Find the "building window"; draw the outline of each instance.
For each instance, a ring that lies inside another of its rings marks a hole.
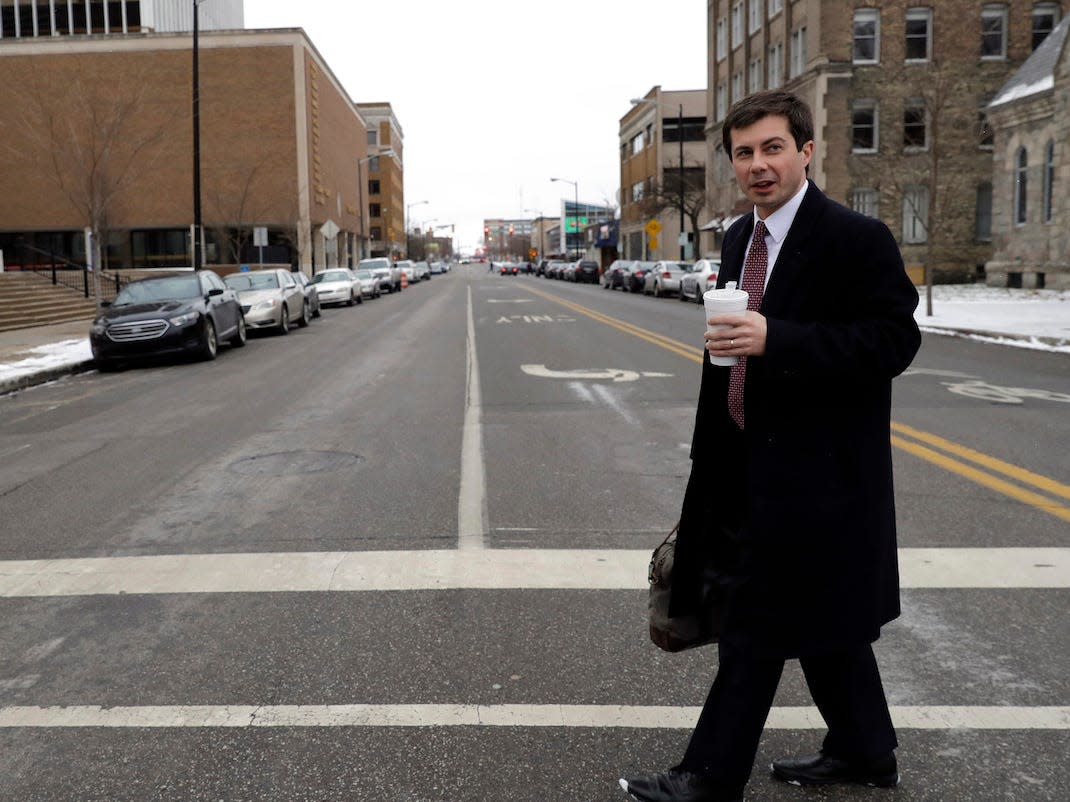
[[[905,61],[928,61],[930,57],[931,35],[931,10],[927,8],[915,8],[907,10],[905,21]]]
[[[732,47],[734,49],[742,45],[743,39],[743,15],[744,13],[742,0],[733,5],[731,12],[731,25]]]
[[[767,5],[767,14],[770,19],[783,10],[783,0],[768,0]]]
[[[992,209],[993,189],[991,181],[978,184],[977,193],[975,219],[975,236],[978,241],[990,241],[992,236]]]
[[[806,44],[806,27],[801,27],[792,33],[791,38],[791,57],[789,77],[793,78],[802,74],[805,70],[807,61]]]
[[[989,5],[982,8],[981,17],[981,58],[985,60],[1002,60],[1006,59],[1007,43],[1007,7],[1003,5]]]
[[[878,116],[876,103],[871,100],[859,100],[853,102],[851,112],[852,153],[873,153],[878,151]]]
[[[768,71],[768,80],[767,84],[768,88],[772,89],[780,87],[783,82],[783,43],[779,42],[774,45],[769,46],[768,51],[767,65]]]
[[[1055,174],[1054,147],[1054,142],[1049,140],[1045,149],[1043,181],[1042,220],[1049,224],[1053,218],[1053,189]]]
[[[924,100],[908,99],[905,104],[903,120],[904,128],[903,143],[906,150],[925,150],[928,146],[927,135],[928,131],[927,122],[927,117]]]
[[[749,5],[749,24],[748,29],[750,34],[753,34],[760,30],[762,25],[762,0],[750,0]]]
[[[631,141],[631,151],[633,155],[639,154],[644,148],[644,133],[640,132],[633,137]]]
[[[368,209],[369,207],[369,216],[372,218],[378,218],[382,216],[382,208],[381,204],[377,203],[370,203]]]
[[[742,69],[733,74],[732,79],[732,92],[731,99],[733,103],[741,99],[744,95],[744,75]]]
[[[381,183],[379,179],[373,179],[368,181],[368,187],[369,195],[376,195],[381,194]]]
[[[374,130],[367,130],[367,144],[373,146],[378,146],[378,131]]]
[[[378,241],[382,240],[382,231],[381,227],[375,226],[370,228],[370,236],[373,241]]]
[[[762,62],[760,58],[756,58],[751,60],[749,68],[749,84],[748,88],[750,93],[756,92],[762,89],[763,71]]]
[[[1014,192],[1014,222],[1019,225],[1026,223],[1027,219],[1028,156],[1025,147],[1020,147],[1017,152],[1016,157]]]
[[[876,189],[870,188],[860,188],[853,190],[851,198],[852,209],[861,214],[874,218],[878,218],[878,193]]]
[[[903,200],[903,241],[907,244],[919,244],[927,241],[927,229],[929,194],[927,186],[908,186],[905,190]]]
[[[631,190],[631,199],[632,203],[638,203],[642,201],[644,196],[644,182],[640,181],[632,185]]]
[[[368,162],[368,166],[369,172],[379,172],[381,168],[380,167],[380,156],[374,156],[369,158]]]
[[[1060,7],[1057,3],[1044,2],[1034,4],[1032,15],[1032,48],[1034,51],[1060,21]]]
[[[716,92],[716,117],[717,121],[723,120],[727,113],[727,89],[726,84],[722,83],[717,85]]]
[[[853,44],[853,63],[879,63],[879,11],[875,9],[857,9],[854,13]]]
[[[722,61],[726,58],[728,53],[727,38],[727,19],[723,17],[717,20],[716,33],[716,58],[718,62]]]

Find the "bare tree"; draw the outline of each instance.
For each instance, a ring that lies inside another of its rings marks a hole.
[[[932,316],[932,289],[935,265],[948,261],[962,260],[962,242],[972,223],[978,176],[963,167],[967,162],[975,162],[983,131],[979,125],[976,95],[968,74],[960,67],[935,60],[922,70],[910,65],[884,78],[888,85],[899,87],[897,99],[903,103],[902,142],[893,141],[889,147],[904,149],[899,158],[851,156],[859,174],[868,175],[874,186],[893,208],[902,208],[923,232],[924,280],[926,287],[926,315]]]
[[[678,212],[682,209],[684,218],[689,223],[696,249],[700,240],[700,220],[709,205],[705,184],[705,171],[703,167],[696,165],[689,167],[685,164],[682,177],[678,169],[664,169],[662,181],[653,183],[644,196],[642,203],[643,214],[655,217],[667,211],[674,210]]]
[[[214,186],[207,191],[214,219],[213,227],[218,241],[226,244],[232,263],[239,264],[245,247],[251,241],[253,224],[265,220],[266,205],[263,201],[263,194],[258,190],[261,164],[237,167],[223,182],[224,186]]]
[[[6,148],[34,165],[40,173],[56,185],[91,232],[91,253],[87,255],[93,268],[94,295],[99,309],[101,302],[100,272],[103,266],[102,244],[107,240],[109,213],[122,193],[152,166],[155,145],[162,139],[167,128],[167,122],[149,128],[145,123],[146,88],[138,87],[127,93],[113,83],[88,85],[78,78],[68,82],[46,85],[30,81],[9,123],[15,136],[5,138]]]

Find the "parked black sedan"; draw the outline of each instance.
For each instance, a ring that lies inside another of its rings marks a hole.
[[[209,360],[216,358],[220,341],[225,340],[237,348],[246,343],[246,327],[236,292],[226,287],[217,275],[209,270],[193,273],[135,281],[124,287],[93,323],[90,330],[90,345],[98,368],[102,370],[114,369],[125,362],[150,357],[186,354]]]

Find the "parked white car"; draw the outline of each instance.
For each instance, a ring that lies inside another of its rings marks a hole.
[[[693,266],[690,263],[670,260],[661,260],[656,262],[653,268],[646,274],[643,289],[644,294],[652,294],[656,297],[678,293],[680,289],[680,283],[684,275],[691,272]]]
[[[318,273],[311,278],[318,291],[321,305],[336,304],[343,304],[350,306],[363,301],[360,283],[355,273],[346,268],[332,268]]]
[[[720,261],[715,259],[701,259],[695,263],[693,270],[681,278],[680,291],[680,301],[692,300],[699,304],[703,303],[702,297],[705,291],[715,288],[719,273]]]
[[[364,269],[359,269],[354,271],[356,276],[359,281],[362,295],[368,298],[377,298],[381,297],[381,280],[373,271]]]

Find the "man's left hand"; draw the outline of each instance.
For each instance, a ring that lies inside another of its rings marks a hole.
[[[711,355],[724,357],[731,356],[760,356],[764,354],[767,334],[767,322],[764,316],[755,311],[749,310],[742,314],[734,313],[711,316],[708,320],[709,324],[723,327],[705,333],[706,347]]]

